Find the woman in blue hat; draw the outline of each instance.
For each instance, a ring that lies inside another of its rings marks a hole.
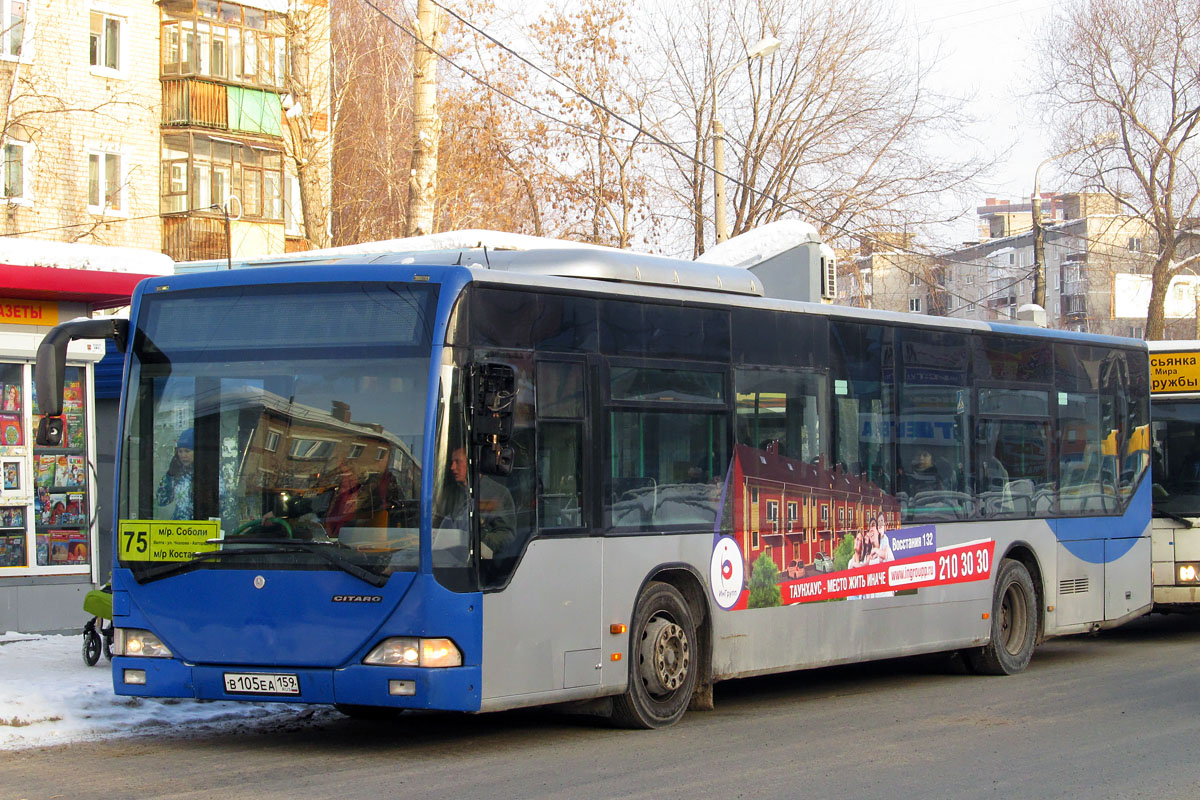
[[[159,484],[156,495],[156,503],[162,507],[174,503],[172,518],[178,520],[189,520],[193,518],[194,430],[190,428],[181,433],[178,439],[173,457],[166,473]]]

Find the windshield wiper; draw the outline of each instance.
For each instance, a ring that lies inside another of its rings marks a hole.
[[[264,555],[302,552],[314,554],[345,572],[353,576],[378,587],[385,585],[390,577],[373,573],[361,567],[328,548],[340,546],[333,543],[294,541],[256,538],[239,538],[235,540],[213,539],[207,542],[228,545],[272,545],[266,548],[242,549],[223,549],[195,553],[190,561],[163,565],[147,571],[139,577],[142,584],[195,569],[201,562],[233,555]]]
[[[1195,525],[1190,519],[1170,511],[1159,508],[1153,508],[1153,516],[1157,516],[1169,518],[1181,524],[1188,529],[1192,529]]]

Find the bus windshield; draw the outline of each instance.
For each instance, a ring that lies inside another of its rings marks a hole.
[[[1155,399],[1152,405],[1154,506],[1155,513],[1188,517],[1200,516],[1200,400],[1169,400]]]
[[[416,571],[423,444],[437,286],[342,282],[173,292],[144,298],[134,334],[120,476],[118,559],[141,581],[195,569],[338,569],[377,580],[396,570]]]

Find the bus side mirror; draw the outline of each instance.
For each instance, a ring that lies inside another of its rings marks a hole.
[[[44,337],[38,348],[34,370],[34,381],[37,394],[38,412],[43,415],[36,433],[36,444],[43,446],[57,446],[61,443],[63,428],[61,419],[67,348],[70,341],[77,339],[114,339],[119,350],[124,350],[128,332],[128,320],[116,318],[74,320],[56,325]]]
[[[36,444],[45,447],[56,447],[61,446],[65,428],[64,419],[60,417],[43,416],[39,422],[36,434]]]
[[[478,450],[477,465],[482,473],[506,476],[512,474],[514,451],[507,443],[511,435],[514,402],[516,398],[516,378],[514,369],[509,365],[481,363],[470,367],[471,381],[472,439]]]

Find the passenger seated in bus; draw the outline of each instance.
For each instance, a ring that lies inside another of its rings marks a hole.
[[[914,453],[909,471],[904,484],[906,492],[911,496],[921,492],[943,490],[944,486],[940,475],[934,463],[931,452],[926,448],[919,448]]]
[[[490,476],[480,475],[477,488],[480,535],[484,557],[491,557],[513,541],[515,529],[515,506],[509,490]],[[454,481],[446,507],[449,511],[442,520],[440,526],[469,531],[470,499],[466,488],[468,469],[466,454],[464,448],[456,448],[451,454],[450,469]]]

